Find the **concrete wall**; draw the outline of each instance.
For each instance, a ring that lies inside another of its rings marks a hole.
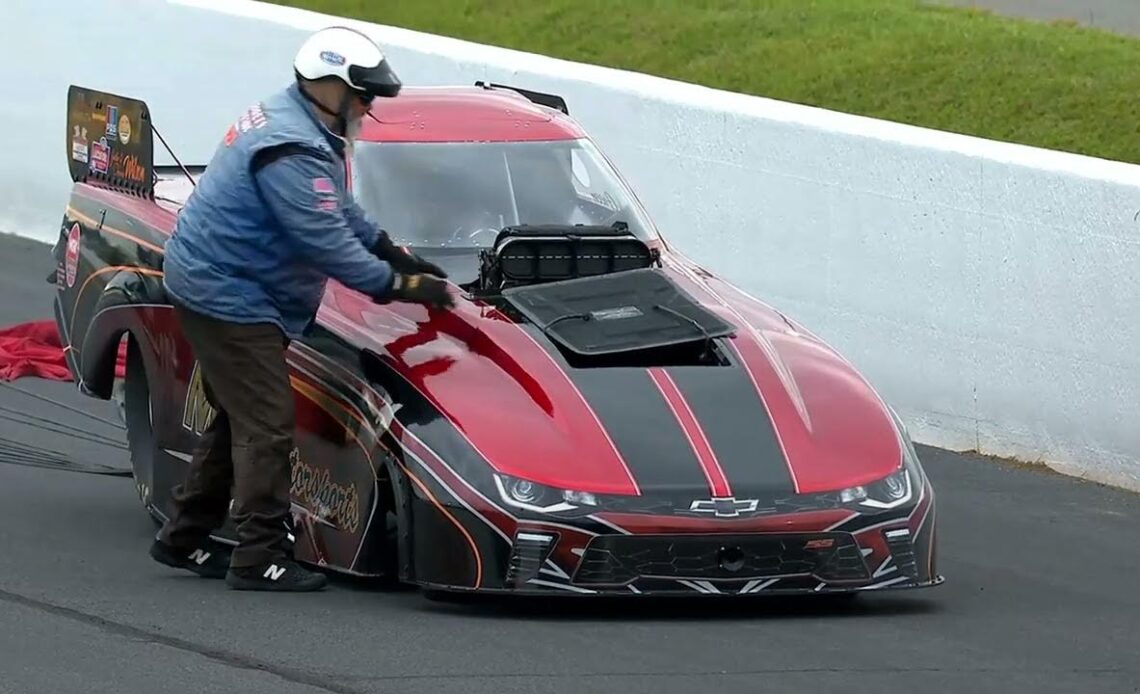
[[[801,321],[846,354],[905,417],[919,442],[1052,462],[1063,471],[1140,489],[1140,220],[1140,167],[956,136],[391,28],[346,22],[364,28],[387,46],[395,67],[408,84],[445,84],[487,79],[558,92],[629,178],[666,234],[694,259]],[[310,30],[344,20],[241,0],[68,2],[7,0],[7,27],[25,27],[0,44],[2,64],[24,66],[0,74],[0,118],[8,150],[0,162],[0,229],[47,240],[55,235],[68,187],[63,121],[66,87],[73,82],[147,99],[160,130],[184,161],[205,161],[234,116],[251,101],[289,80],[292,53]],[[126,46],[146,58],[122,59]]]

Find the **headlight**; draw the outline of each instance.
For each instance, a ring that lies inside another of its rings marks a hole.
[[[572,490],[564,490],[548,487],[535,482],[505,475],[495,474],[494,479],[502,501],[513,507],[541,513],[558,513],[579,510],[580,507],[597,507],[597,499],[592,493]]]
[[[903,468],[883,479],[870,484],[848,488],[839,492],[840,501],[846,504],[855,504],[865,507],[879,509],[889,509],[894,508],[907,502],[913,497],[914,481],[910,473],[909,464],[904,464]]]
[[[895,508],[912,500],[922,480],[916,452],[905,425],[894,410],[890,409],[897,428],[903,453],[903,465],[899,470],[884,478],[870,484],[844,489],[838,493],[841,503],[882,510]]]

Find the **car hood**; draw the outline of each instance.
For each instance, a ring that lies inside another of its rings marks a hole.
[[[541,328],[483,303],[464,298],[449,312],[431,312],[419,305],[402,303],[376,304],[332,282],[321,315],[322,323],[361,347],[377,353],[438,410],[479,456],[500,473],[561,489],[607,494],[655,494],[738,497],[833,491],[881,479],[898,469],[903,453],[898,431],[886,406],[854,367],[818,338],[769,307],[681,258],[666,254],[663,274],[688,298],[728,324],[736,334],[722,340],[727,366],[702,366],[649,361],[626,366],[577,366]]]

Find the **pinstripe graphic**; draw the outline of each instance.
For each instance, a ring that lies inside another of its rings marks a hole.
[[[501,505],[492,501],[449,465],[446,460],[415,434],[394,419],[391,426],[393,437],[404,452],[437,481],[453,498],[505,540],[509,541],[508,530],[513,531],[521,522],[519,518]],[[469,492],[512,523],[514,527],[504,528],[493,522],[477,510],[458,492],[444,481],[425,459],[430,459]],[[357,375],[350,372],[323,354],[302,343],[295,343],[295,347],[313,362],[327,363],[329,370],[335,369],[348,379],[364,389],[368,387]],[[327,310],[323,317],[325,328],[342,339],[350,339],[342,331],[353,333],[362,333],[359,327],[335,313]],[[594,514],[585,517],[590,521],[609,528],[621,534],[632,534],[627,530]],[[485,454],[469,440],[457,423],[441,412],[456,432],[478,455],[486,460]],[[398,371],[392,371],[428,402],[438,407],[436,402]],[[581,528],[580,532],[597,535],[588,530]]]
[[[483,572],[481,555],[476,542],[464,525],[457,519],[440,503],[423,482],[402,464],[397,463],[410,479],[442,514],[446,516],[464,536],[469,544],[476,562],[476,574],[473,587],[478,588],[482,586],[482,578]]]
[[[568,371],[579,391],[588,399],[593,410],[602,420],[611,426],[613,438],[632,470],[644,495],[677,494],[699,498],[708,496],[710,483],[684,429],[651,377],[648,369],[610,369]]]
[[[339,402],[327,393],[313,387],[294,377],[290,377],[291,384],[300,393],[344,427],[347,434],[360,448],[363,452],[373,473],[374,481],[376,473],[373,460],[372,451],[333,410],[333,408],[341,409],[344,414],[351,416],[350,412]],[[353,570],[363,548],[363,541],[367,537],[376,513],[378,502],[378,494],[372,493],[373,502],[366,522],[357,545],[356,551],[352,559],[347,566],[348,570]]]
[[[73,303],[67,333],[73,332],[77,313],[81,303],[81,298],[94,278],[107,273],[117,271],[131,271],[150,276],[162,277],[165,273],[137,265],[113,265],[102,267],[88,274],[77,293]],[[77,353],[81,352],[78,347],[68,343],[67,348]],[[88,325],[92,324],[88,320]]]
[[[801,488],[778,423],[772,413],[772,407],[767,401],[756,374],[734,340],[725,340],[748,375],[770,418],[796,492],[800,492]],[[688,268],[671,258],[665,260],[669,267],[709,293],[720,304],[719,312],[731,315],[735,320],[735,325],[749,333],[762,349],[764,344],[762,337],[758,335],[752,325],[733,307]]]
[[[662,394],[685,434],[696,455],[714,497],[728,497],[732,495],[731,487],[717,459],[714,451],[695,415],[676,384],[665,369],[659,367],[649,368],[649,375]]]
[[[373,443],[382,448],[388,448],[376,435],[356,406],[344,400],[342,395],[341,400],[337,400],[329,393],[319,393],[319,395],[329,395],[327,398],[307,396],[319,407],[327,411],[365,451],[373,470],[374,477],[376,472],[370,451],[356,433],[345,422],[329,409],[334,403],[342,408],[342,413],[361,425],[363,431],[369,431],[373,436]],[[466,527],[439,502],[422,481],[401,464],[400,466],[412,481],[425,495],[429,500],[462,534],[470,546],[476,563],[475,587],[481,587],[483,571],[481,554],[475,541]],[[355,564],[360,552],[360,546],[350,566]],[[365,530],[365,536],[372,520],[370,516],[369,523]],[[291,366],[300,370],[294,362]],[[295,386],[299,383],[294,379]]]
[[[68,206],[66,211],[70,216],[98,233],[109,234],[133,242],[146,249],[159,254],[164,254],[164,248],[160,246],[142,239],[135,235],[101,223],[95,219],[73,206]],[[121,214],[127,214],[119,210],[115,211]]]
[[[447,464],[445,460],[394,418],[390,424],[393,439],[405,454],[427,473],[451,496],[461,505],[506,541],[510,543],[510,538],[506,530],[490,520],[467,501],[448,484],[441,477],[424,459],[429,457],[482,501],[517,525],[518,519],[473,487],[466,480]],[[294,343],[295,347],[313,364],[318,364],[330,372],[334,368],[357,385],[374,393],[376,392],[356,376],[322,354],[302,343]],[[377,438],[377,445],[389,449],[385,443]],[[391,407],[391,403],[385,400],[386,406]],[[408,443],[413,443],[418,452]]]
[[[535,352],[542,355],[551,365],[575,394],[596,425],[598,429],[603,435],[609,447],[620,464],[632,486],[634,493],[640,495],[642,492],[628,464],[623,457],[617,446],[591,405],[566,372],[553,358],[534,338],[525,328],[516,324],[496,309],[499,314],[506,320],[508,325],[515,325],[517,331],[521,334],[534,346]]]

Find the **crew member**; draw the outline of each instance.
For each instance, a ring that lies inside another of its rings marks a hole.
[[[294,60],[295,83],[247,110],[230,128],[180,214],[174,234],[166,245],[164,285],[202,375],[206,397],[216,412],[195,449],[185,481],[173,489],[173,513],[152,544],[151,555],[160,562],[224,581],[234,589],[307,591],[324,588],[326,577],[294,562],[290,518],[291,454],[294,444],[294,398],[284,354],[290,340],[304,335],[313,322],[329,277],[376,299],[408,301],[444,308],[454,305],[441,269],[397,248],[352,199],[346,185],[345,155],[374,99],[396,97],[401,84],[379,47],[362,32],[334,26],[315,33],[304,42]],[[225,519],[228,511],[234,518],[241,542],[232,551],[208,537]]]

